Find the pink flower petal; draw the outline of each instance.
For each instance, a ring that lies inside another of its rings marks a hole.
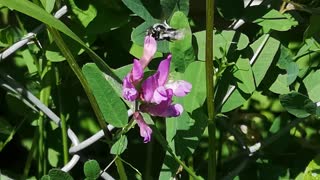
[[[166,88],[174,90],[173,91],[173,93],[175,96],[182,97],[189,93],[190,92],[192,88],[192,84],[189,83],[189,82],[181,80],[177,80],[179,81],[175,81],[171,83],[167,83],[165,86]]]
[[[139,112],[135,112],[133,115],[133,116],[137,123],[140,129],[140,136],[144,138],[144,143],[147,143],[151,141],[151,138],[152,130],[145,122],[142,116]]]
[[[124,78],[123,82],[122,95],[123,96],[125,100],[132,101],[136,100],[138,97],[138,92],[134,86],[130,81],[130,74],[129,74]]]
[[[147,66],[152,59],[152,58],[154,55],[157,49],[157,43],[155,39],[151,36],[146,36],[144,42],[144,48],[143,55],[140,60],[140,64],[141,63],[143,69]]]
[[[173,56],[169,55],[168,56],[165,60],[161,61],[158,67],[157,73],[158,71],[160,75],[159,74],[158,82],[159,86],[164,86],[167,81],[168,78],[170,65],[171,59],[171,57]]]
[[[140,63],[137,59],[134,59],[133,67],[130,73],[131,77],[130,75],[130,78],[133,84],[136,84],[140,82],[143,77],[143,69]]]
[[[154,94],[154,91],[158,88],[158,84],[157,80],[159,79],[159,74],[158,72],[153,75],[149,77],[144,81],[143,82],[141,87],[142,95],[142,100],[146,102],[151,102],[153,98]]]

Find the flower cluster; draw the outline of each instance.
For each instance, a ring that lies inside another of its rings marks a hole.
[[[140,60],[134,59],[133,66],[132,70],[128,74],[123,81],[123,90],[122,94],[124,98],[129,101],[140,101],[139,110],[132,115],[140,128],[140,134],[144,139],[145,143],[151,141],[151,136],[152,130],[145,122],[139,111],[148,113],[153,116],[166,117],[176,117],[180,115],[183,111],[183,107],[179,104],[172,104],[172,100],[173,96],[182,97],[189,93],[192,87],[191,84],[183,80],[175,81],[168,80],[169,73],[171,60],[171,55],[168,55],[167,58],[161,61],[155,74],[143,80],[144,70],[151,60],[157,49],[157,44],[155,39],[151,36],[146,36],[144,43],[144,50],[142,58]]]

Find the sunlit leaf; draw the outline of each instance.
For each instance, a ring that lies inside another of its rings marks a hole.
[[[271,91],[278,94],[285,94],[290,92],[289,85],[288,87],[287,80],[288,79],[287,75],[285,75],[279,74],[277,78],[273,83],[269,89]]]
[[[314,72],[310,72],[307,77],[304,78],[303,82],[306,88],[310,99],[315,102],[319,102],[320,100],[320,93],[319,95],[320,89],[320,70],[318,70]]]
[[[261,51],[256,58],[256,59],[252,67],[256,85],[258,87],[262,80],[265,76],[279,48],[280,42],[277,40],[271,37],[268,38],[266,43],[264,45],[263,42],[267,35],[264,35],[257,40],[251,45],[250,46],[253,50],[254,53],[259,50],[260,45],[261,46],[263,47]]]
[[[169,49],[172,55],[172,62],[175,66],[175,69],[179,72],[184,72],[187,67],[191,62],[195,60],[195,57],[192,45],[192,37],[191,30],[189,25],[188,18],[181,12],[179,11],[175,13],[174,14],[170,22],[170,25],[174,28],[180,30],[184,35],[183,39],[179,40],[177,40],[169,44]]]
[[[239,58],[234,66],[233,71],[234,72],[233,75],[235,78],[235,80],[239,89],[241,89],[244,93],[251,94],[255,89],[255,85],[252,70],[248,59],[245,59]]]
[[[303,180],[316,180],[320,179],[320,171],[319,173],[320,167],[320,155],[317,155],[313,160],[309,162],[308,166],[306,168],[304,173]]]
[[[184,79],[192,84],[192,89],[190,93],[186,96],[181,99],[186,103],[184,103],[184,107],[186,111],[191,112],[196,109],[200,107],[201,107],[205,100],[206,96],[205,75],[205,64],[202,62],[197,61],[190,64],[187,68],[184,74]]]
[[[214,35],[214,46],[213,44],[214,57],[219,58],[221,58],[230,53],[232,53],[237,50],[241,50],[245,48],[249,44],[249,40],[247,36],[246,35],[236,31],[226,30],[224,30],[219,32],[217,31],[213,31]],[[195,38],[196,37],[198,48],[198,59],[201,60],[205,60],[205,45],[206,35],[205,31],[202,31],[194,33]]]

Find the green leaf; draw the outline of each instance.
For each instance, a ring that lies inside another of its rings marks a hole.
[[[84,173],[87,178],[92,179],[98,179],[100,175],[100,168],[99,163],[95,160],[89,160],[85,162],[84,167]]]
[[[243,104],[250,96],[246,94],[242,93],[237,89],[234,90],[234,91],[223,105],[222,104],[221,112],[228,112],[242,105],[243,105]]]
[[[288,94],[282,95],[280,95],[280,101],[282,105],[289,113],[294,115],[299,118],[304,118],[316,113],[316,104],[311,101],[308,97],[302,94],[295,92],[293,92]]]
[[[317,155],[313,160],[309,162],[308,166],[306,168],[304,173],[303,180],[319,180],[320,178],[320,171],[319,173],[320,167],[320,155]]]
[[[251,45],[250,46],[255,54],[261,45],[263,45],[263,48],[256,58],[255,62],[252,66],[253,74],[254,74],[255,82],[256,86],[258,87],[262,80],[265,76],[277,52],[279,48],[280,42],[277,40],[271,37],[269,37],[264,45],[263,44],[265,39],[269,35],[264,35],[257,40]]]
[[[251,67],[248,59],[245,59],[239,58],[234,66],[233,71],[234,72],[233,75],[236,79],[235,81],[236,81],[238,88],[244,92],[244,93],[251,94],[255,90],[255,86],[254,79]]]
[[[278,117],[277,118],[276,117],[272,123],[271,128],[270,126],[269,132],[273,133],[274,134],[278,132],[281,128],[281,119],[282,118]]]
[[[308,95],[311,100],[315,102],[319,102],[320,100],[320,93],[319,95],[320,89],[320,70],[318,70],[314,72],[313,71],[308,74],[307,77],[304,78],[303,82],[307,90]]]
[[[288,86],[293,83],[296,79],[299,73],[299,68],[296,62],[292,62],[290,63],[289,63],[286,70],[287,72],[287,84]]]
[[[54,8],[55,2],[55,0],[40,0],[41,3],[44,8],[47,12],[51,13]]]
[[[50,180],[73,180],[73,177],[67,173],[59,169],[51,169],[48,174],[50,176]]]
[[[123,3],[132,11],[137,15],[146,21],[152,21],[153,19],[153,18],[146,8],[145,7],[140,0],[122,0]]]
[[[271,91],[277,94],[285,94],[290,92],[290,89],[287,82],[288,77],[285,73],[285,75],[279,74],[277,78],[273,83],[269,89]]]
[[[57,167],[59,160],[59,158],[61,155],[59,152],[51,148],[48,148],[48,160],[49,164],[53,167]]]
[[[246,48],[249,43],[249,41],[248,37],[244,34],[240,33],[236,31],[229,31],[225,30],[220,32],[216,31],[213,31],[214,35],[214,39],[213,43],[214,43],[213,49],[215,58],[221,58],[228,54],[233,53],[237,50],[241,50],[245,48]],[[198,48],[198,60],[205,60],[205,47],[206,33],[205,31],[202,31],[194,33],[195,38],[196,37]]]
[[[191,112],[196,109],[202,106],[204,102],[206,97],[205,72],[205,64],[206,63],[197,61],[192,63],[191,63],[187,68],[184,74],[184,79],[190,83],[192,84],[192,89],[190,93],[186,96],[181,99],[184,101],[184,108],[187,112]]]
[[[45,175],[41,177],[41,180],[51,180],[50,176],[49,175]]]
[[[183,12],[179,11],[175,13],[174,14],[170,22],[170,25],[174,28],[180,30],[184,33],[184,38],[180,40],[177,40],[171,43],[169,43],[169,49],[172,55],[172,62],[175,66],[178,72],[184,72],[187,67],[191,62],[195,60],[195,57],[192,45],[192,33],[189,24],[188,19]]]
[[[97,15],[97,10],[92,3],[89,3],[85,1],[77,1],[77,4],[73,1],[75,0],[69,0],[69,6],[73,13],[75,14],[79,21],[83,26],[83,27],[87,27],[90,22],[94,20],[94,19]],[[78,4],[81,6],[87,6],[86,9],[80,9],[77,5]]]
[[[127,123],[127,112],[125,104],[121,100],[118,95],[110,84],[106,79],[105,75],[100,71],[96,65],[92,63],[87,63],[89,64],[84,65],[82,69],[83,72],[85,77],[88,81],[88,83],[97,101],[99,107],[103,115],[107,122],[116,127],[124,127]]]
[[[285,31],[289,30],[293,27],[298,25],[298,23],[291,15],[287,13],[283,14],[278,11],[274,9],[267,9],[266,7],[262,6],[254,6],[247,8],[245,12],[245,19],[254,23],[256,23],[261,26],[267,30],[274,29],[272,30],[281,31]]]
[[[179,11],[183,12],[185,16],[187,16],[189,12],[189,0],[160,0],[160,3],[162,8],[163,16],[168,19],[175,11]]]
[[[128,143],[127,137],[124,135],[122,135],[113,145],[111,148],[110,153],[115,155],[119,155],[123,153],[127,147]]]
[[[191,115],[184,111],[181,116],[174,118],[166,118],[166,137],[170,147],[178,156],[182,159],[188,156],[192,155],[199,143],[201,137],[206,127],[207,123],[207,118],[202,109],[198,109],[193,111]],[[160,175],[160,179],[169,179],[174,176],[177,171],[179,167],[178,163],[172,159],[172,158],[167,151],[164,161]]]

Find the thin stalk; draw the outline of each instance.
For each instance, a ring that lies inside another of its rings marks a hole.
[[[216,178],[216,151],[215,136],[216,126],[214,118],[215,116],[215,109],[213,99],[214,101],[214,81],[213,76],[214,78],[213,53],[213,37],[214,15],[214,0],[206,0],[206,82],[207,98],[208,120],[209,145],[208,149],[209,153],[208,170],[208,179],[213,180],[217,179]]]
[[[63,108],[64,109],[62,100],[61,87],[61,80],[58,67],[55,64],[54,68],[56,84],[57,89],[59,112],[60,120],[62,141],[63,149],[63,159],[64,165],[68,163],[69,160],[68,145],[67,129],[66,118]]]
[[[33,156],[35,153],[37,145],[37,141],[39,137],[39,131],[35,131],[35,133],[32,141],[32,145],[29,152],[28,153],[27,159],[26,162],[23,173],[23,178],[21,179],[27,179],[30,169],[32,162]]]
[[[100,126],[104,132],[106,140],[108,141],[108,145],[110,146],[109,142],[111,142],[109,137],[108,136],[109,132],[108,132],[106,123],[102,113],[99,108],[98,104],[90,88],[89,87],[88,83],[75,59],[61,37],[59,32],[55,29],[50,27],[48,27],[48,29],[55,40],[55,42],[63,55],[64,55],[69,65],[79,80],[82,86],[83,87],[93,109],[96,116],[97,116],[98,122]],[[120,176],[120,179],[127,179],[125,170],[123,166],[122,161],[117,158],[115,161],[117,168],[117,170]]]
[[[44,141],[46,137],[45,124],[45,117],[43,113],[41,111],[39,114],[38,124],[39,130],[39,141],[38,152],[39,157],[38,166],[38,170],[39,176],[44,176],[47,171],[46,145],[45,141]],[[51,86],[48,85],[48,86],[42,88],[41,92],[40,93],[40,100],[43,104],[48,105],[51,90]]]

